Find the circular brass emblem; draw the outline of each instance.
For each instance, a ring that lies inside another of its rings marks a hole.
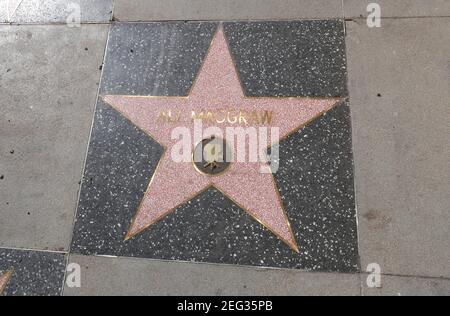
[[[217,175],[221,174],[226,171],[229,167],[231,163],[231,152],[225,140],[213,136],[213,137],[202,140],[195,148],[193,154],[193,162],[195,167],[197,171],[203,174],[210,175]]]

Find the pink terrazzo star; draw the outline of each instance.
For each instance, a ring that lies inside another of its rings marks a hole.
[[[214,187],[251,215],[256,220],[268,229],[298,253],[298,247],[282,203],[272,173],[260,173],[261,163],[248,163],[234,162],[225,173],[213,176],[199,173],[191,162],[174,162],[171,157],[171,148],[179,140],[172,140],[171,133],[176,126],[187,126],[193,134],[194,125],[189,115],[183,115],[179,121],[158,124],[161,112],[184,113],[215,111],[226,109],[252,111],[271,111],[273,115],[270,124],[264,123],[268,127],[278,127],[282,139],[331,109],[338,103],[339,99],[283,98],[273,98],[269,97],[249,98],[245,96],[222,29],[220,27],[213,40],[208,54],[189,96],[185,97],[119,96],[112,95],[104,96],[104,100],[165,148],[165,154],[161,159],[126,237],[127,240],[138,234],[183,204],[209,188]],[[214,125],[212,121],[203,121],[203,129]],[[223,130],[228,126],[236,127],[227,121],[220,125]]]
[[[6,287],[11,279],[13,274],[13,270],[11,268],[11,270],[0,276],[0,296],[6,288]]]

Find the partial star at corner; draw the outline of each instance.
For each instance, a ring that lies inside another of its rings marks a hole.
[[[11,269],[2,275],[0,275],[0,295],[2,295],[7,286],[11,279],[13,275],[14,271],[14,269]]]

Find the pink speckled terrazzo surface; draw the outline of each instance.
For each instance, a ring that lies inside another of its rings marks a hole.
[[[223,174],[218,176],[203,175],[196,171],[192,162],[174,162],[169,151],[178,140],[172,140],[171,134],[174,127],[185,126],[194,135],[194,125],[189,114],[193,112],[224,109],[254,111],[271,111],[273,114],[271,123],[263,126],[278,127],[281,139],[285,136],[331,109],[338,103],[338,99],[282,98],[247,98],[244,94],[223,32],[220,28],[213,41],[208,54],[191,92],[188,97],[105,96],[105,101],[166,148],[166,152],[157,169],[129,230],[128,237],[134,236],[210,186],[214,186],[241,207],[293,249],[297,251],[297,244],[284,211],[272,174],[265,174],[260,172],[261,163],[233,162],[231,168]],[[184,113],[179,122],[160,124],[156,123],[160,112],[169,110]],[[226,122],[217,126],[223,129],[236,126]],[[203,128],[213,127],[212,122],[204,121]]]

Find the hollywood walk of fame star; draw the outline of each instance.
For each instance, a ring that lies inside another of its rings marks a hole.
[[[14,272],[14,271],[15,270],[11,269],[5,273],[4,274],[0,276],[0,295],[2,295],[7,286],[11,279]]]
[[[157,124],[162,112],[187,113],[228,109],[251,111],[269,111],[274,114],[270,121],[260,122],[259,126],[278,127],[280,138],[286,137],[333,108],[341,100],[334,98],[287,98],[265,97],[250,98],[245,96],[222,27],[219,28],[213,39],[207,55],[190,93],[187,97],[130,96],[114,95],[103,96],[104,101],[109,104],[135,125],[164,147],[165,151],[152,178],[126,236],[126,241],[144,230],[199,194],[213,187],[219,191],[277,236],[295,251],[299,250],[282,202],[272,173],[261,173],[261,163],[232,163],[226,171],[218,175],[200,174],[192,162],[174,162],[171,158],[170,151],[177,141],[172,139],[171,132],[176,126],[184,124],[194,132],[192,121],[186,122],[180,121],[164,124]],[[218,122],[206,121],[202,124],[205,129]],[[232,122],[225,120],[221,127],[233,126]],[[259,122],[253,122],[256,127]]]

